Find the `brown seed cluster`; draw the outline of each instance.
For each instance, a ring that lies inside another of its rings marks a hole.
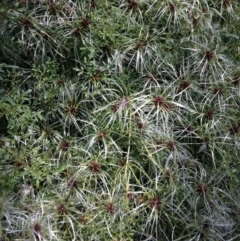
[[[71,180],[68,182],[68,186],[73,189],[77,189],[78,185],[78,182],[75,180]]]
[[[27,19],[23,19],[21,23],[22,27],[26,29],[28,29],[33,26],[33,22],[32,24],[31,20]]]
[[[205,51],[204,55],[204,59],[208,61],[211,61],[214,57],[214,53],[212,51],[208,50],[206,51]]]
[[[90,24],[90,19],[86,18],[83,18],[81,21],[81,26],[84,28],[88,28]]]
[[[167,143],[167,146],[170,151],[174,151],[176,148],[176,146],[174,142],[172,141],[171,141]]]
[[[150,207],[154,209],[159,209],[162,204],[162,200],[158,197],[152,197],[151,199],[150,197],[149,203]]]
[[[69,143],[67,141],[63,141],[60,145],[60,147],[63,151],[67,151],[69,147]]]
[[[100,163],[99,163],[95,161],[94,161],[90,163],[88,167],[90,171],[90,172],[95,173],[96,173],[100,172],[101,168],[101,167]]]
[[[68,213],[67,206],[66,208],[65,204],[60,204],[57,209],[58,213],[61,215],[67,214]]]
[[[182,81],[179,85],[179,91],[187,90],[189,88],[190,84],[188,81]]]
[[[70,106],[69,109],[69,113],[73,115],[75,115],[77,111],[77,108],[74,106]]]
[[[214,114],[213,110],[208,110],[205,112],[205,116],[208,120],[212,120],[214,115]]]
[[[207,191],[207,186],[205,184],[201,183],[202,184],[198,184],[197,189],[198,194],[202,196],[203,195],[205,195]]]
[[[176,11],[176,6],[172,3],[170,3],[169,6],[169,8],[172,13]]]
[[[136,1],[132,0],[133,1],[129,1],[128,8],[128,10],[134,10],[138,7],[138,3]]]
[[[128,193],[127,196],[128,198],[132,203],[135,199],[135,195],[132,193]]]
[[[32,227],[32,228],[36,233],[40,233],[42,229],[41,225],[38,223],[34,223]]]
[[[163,97],[159,96],[157,96],[153,99],[153,103],[154,103],[156,107],[160,107],[164,109],[165,110],[172,110],[173,108],[173,107],[172,103],[166,102]]]
[[[113,203],[110,202],[105,204],[105,209],[107,213],[112,214],[114,213],[115,208]]]

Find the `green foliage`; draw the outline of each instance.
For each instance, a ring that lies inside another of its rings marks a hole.
[[[1,27],[0,60],[0,172],[3,177],[0,181],[1,194],[0,207],[1,215],[0,238],[5,236],[10,240],[93,240],[129,241],[146,240],[184,241],[189,240],[239,240],[240,228],[239,224],[240,208],[239,202],[240,148],[240,61],[239,2],[234,0],[212,1],[172,1],[132,0],[113,1],[17,0],[0,7],[0,11],[4,13],[4,28]]]

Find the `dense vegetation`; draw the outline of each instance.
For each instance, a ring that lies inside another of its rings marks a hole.
[[[236,0],[98,0],[94,1],[82,0],[3,0],[0,4],[0,192],[0,240],[88,241],[138,241],[142,240],[173,241],[207,240],[212,241],[240,241],[240,27],[240,2]]]

